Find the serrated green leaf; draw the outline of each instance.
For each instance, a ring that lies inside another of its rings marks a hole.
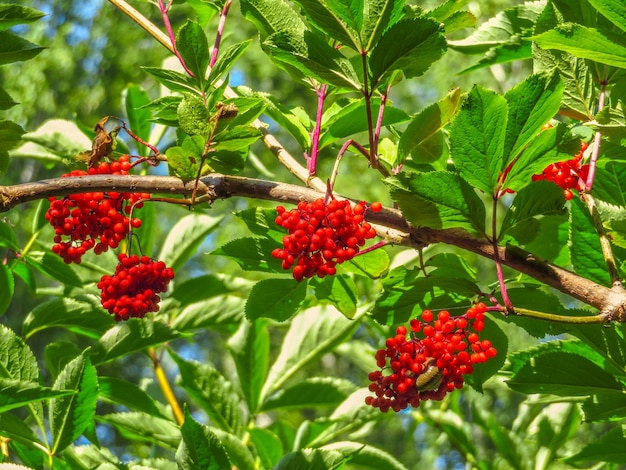
[[[11,439],[12,441],[16,441],[24,444],[28,446],[33,446],[33,444],[42,444],[39,438],[30,426],[22,419],[16,415],[11,413],[2,413],[0,416],[0,434]]]
[[[2,315],[6,312],[12,301],[14,293],[15,283],[13,275],[8,266],[4,264],[0,264],[0,289],[3,293],[0,299],[0,315]]]
[[[551,182],[547,181],[536,181],[521,189],[511,204],[506,213],[501,226],[499,236],[500,237],[511,231],[515,230],[517,226],[523,226],[529,223],[533,219],[539,216],[558,215],[565,214],[565,200],[562,188]]]
[[[298,282],[293,279],[265,279],[257,283],[251,290],[246,304],[245,311],[246,318],[252,321],[262,317],[273,319],[280,322],[287,320],[297,312],[306,296],[307,286],[307,282]]]
[[[558,74],[554,73],[549,75],[533,74],[504,94],[508,105],[508,116],[504,151],[505,165],[507,165],[517,157],[522,151],[536,136],[547,122],[558,113],[564,88],[564,84],[559,80]]]
[[[623,207],[626,206],[626,165],[622,162],[616,161],[612,161],[607,163],[604,167],[596,167],[596,176],[594,180],[593,191],[594,198],[615,205]]]
[[[245,237],[230,241],[219,248],[210,253],[213,255],[219,255],[229,257],[245,270],[272,272],[284,272],[280,261],[268,255],[278,244],[270,239],[251,237]]]
[[[626,31],[626,5],[622,2],[615,0],[590,0],[590,4],[612,23],[623,31]]]
[[[14,148],[22,141],[22,137],[25,133],[24,129],[14,122],[6,120],[0,120],[0,152],[5,152]],[[0,166],[0,170],[4,171],[6,169],[5,165]],[[2,32],[0,32],[0,42],[2,39]],[[1,50],[0,52],[0,60],[1,58]]]
[[[521,41],[520,43],[506,44],[499,45],[491,49],[473,66],[464,69],[458,74],[463,74],[475,71],[487,67],[517,61],[531,59],[532,57],[532,52],[531,43],[527,41]]]
[[[365,51],[370,51],[376,45],[384,31],[385,31],[403,17],[403,7],[405,2],[402,0],[369,0],[363,3],[367,6],[363,12],[362,26],[360,33],[361,40]]]
[[[104,332],[115,324],[113,317],[98,307],[94,299],[75,299],[65,297],[46,301],[35,307],[28,315],[24,321],[22,334],[28,338],[39,332],[48,328],[59,327],[96,339],[101,337]]]
[[[398,145],[398,161],[391,163],[393,168],[400,165],[409,154],[413,154],[412,159],[418,163],[429,163],[433,160],[418,150],[423,143],[436,134],[448,124],[456,114],[461,104],[461,94],[459,88],[455,88],[439,101],[429,106],[416,115],[409,124],[401,136]]]
[[[334,276],[328,276],[321,280],[315,279],[311,283],[315,290],[316,298],[321,301],[328,301],[333,305],[343,314],[348,318],[352,318],[356,314],[357,298],[357,289],[355,284],[351,277],[339,274]]]
[[[149,321],[142,319],[132,318],[124,323],[120,323],[107,331],[93,347],[91,357],[95,365],[99,365],[132,353],[142,351],[148,347],[155,346],[168,342],[179,337],[179,333],[162,323]]]
[[[610,391],[598,393],[584,401],[582,407],[582,411],[584,416],[584,420],[588,422],[607,422],[622,421],[626,416],[626,394],[622,391]]]
[[[202,27],[196,22],[187,20],[185,24],[180,28],[176,36],[176,46],[186,66],[193,74],[199,84],[203,82],[210,58],[208,43],[207,39]]]
[[[6,110],[18,104],[18,103],[14,101],[10,95],[2,88],[0,86],[0,110]]]
[[[97,373],[87,354],[83,354],[66,365],[57,378],[53,386],[53,390],[76,390],[76,394],[51,400],[49,410],[50,428],[53,436],[52,451],[57,452],[62,450],[71,444],[93,424],[97,400],[98,390]]]
[[[586,462],[594,464],[598,462],[607,462],[617,464],[626,464],[626,426],[622,425],[617,425],[611,429],[599,438],[588,444],[575,454],[563,459],[567,463],[581,463]]]
[[[263,465],[267,468],[273,468],[280,459],[284,453],[281,440],[272,432],[265,428],[254,427],[248,430],[248,431]]]
[[[36,358],[27,344],[10,329],[4,325],[0,325],[0,377],[28,382],[39,382],[39,369]]]
[[[284,383],[310,362],[318,358],[323,354],[333,349],[352,333],[359,325],[360,321],[348,320],[341,314],[330,309],[316,308],[302,312],[294,318],[282,344],[281,350],[268,375],[263,388],[261,404],[275,392],[281,389]]]
[[[473,388],[482,393],[483,391],[483,384],[500,370],[504,364],[507,358],[508,348],[508,338],[499,325],[500,321],[490,314],[486,315],[485,327],[481,335],[489,340],[498,353],[495,358],[490,359],[484,363],[474,364],[474,371],[471,375],[467,377],[467,381]]]
[[[231,278],[215,274],[207,274],[187,280],[181,284],[177,284],[170,297],[177,300],[183,305],[187,305],[214,297],[232,293],[232,292],[239,293],[249,289],[248,285],[249,281],[237,278]]]
[[[570,256],[575,272],[606,286],[611,285],[606,263],[604,259],[598,235],[595,229],[589,212],[585,205],[579,200],[575,198],[571,200],[570,217],[570,229],[569,238]],[[575,248],[582,246],[586,247],[584,251]]]
[[[5,221],[0,221],[0,246],[16,251],[20,249],[18,244],[17,239],[14,228]]]
[[[17,25],[30,23],[42,18],[45,14],[42,12],[26,6],[15,5],[11,4],[2,4],[0,7],[0,30],[5,30]]]
[[[125,97],[124,102],[126,114],[128,118],[128,123],[131,131],[146,142],[150,140],[151,123],[150,125],[151,112],[145,106],[150,103],[149,95],[143,88],[137,85],[131,85],[124,90]],[[144,156],[148,154],[149,150],[145,145],[138,145],[137,148],[139,155]]]
[[[242,319],[245,303],[244,299],[233,296],[219,296],[203,301],[196,302],[185,307],[181,311],[176,314],[171,326],[179,332],[189,332],[204,328],[218,328],[238,323]]]
[[[451,155],[457,168],[465,179],[472,185],[484,191],[489,194],[493,194],[498,182],[503,166],[503,156],[508,113],[508,106],[504,97],[493,92],[476,85],[472,89],[452,124],[450,134]]]
[[[428,18],[409,18],[398,21],[385,31],[371,53],[370,62],[373,87],[377,86],[395,70],[401,70],[407,78],[420,77],[435,62],[442,56],[446,49],[446,41],[439,23]]]
[[[300,7],[308,19],[311,24],[321,31],[324,35],[332,38],[339,43],[356,51],[361,52],[363,46],[360,39],[359,33],[363,18],[362,4],[359,2],[342,2],[334,0],[295,0],[294,3]]]
[[[197,91],[193,79],[182,73],[170,70],[153,67],[142,67],[142,69],[156,79],[160,83],[172,91],[185,93],[190,92],[197,93]]]
[[[241,10],[246,19],[254,23],[263,34],[266,37],[277,32],[290,30],[301,31],[305,30],[306,26],[300,16],[283,0],[243,0],[241,3]]]
[[[44,358],[47,369],[53,379],[55,379],[68,363],[80,355],[82,351],[81,350],[76,343],[65,341],[56,341],[46,345],[44,352]]]
[[[145,105],[142,108],[152,113],[151,121],[156,123],[178,128],[178,119],[177,110],[179,105],[182,100],[182,97],[177,95],[167,96],[156,99]]]
[[[207,235],[218,226],[222,218],[221,216],[215,217],[203,214],[189,214],[179,220],[170,230],[159,255],[158,259],[163,261],[176,272],[180,269],[185,262],[194,255],[198,247],[204,240]]]
[[[0,65],[15,62],[28,60],[38,55],[44,48],[28,41],[8,31],[0,31]]]
[[[191,93],[184,93],[183,98],[178,106],[177,113],[178,121],[182,130],[190,136],[199,135],[207,138],[211,132],[212,126],[211,116],[206,106],[200,97]]]
[[[261,131],[254,127],[247,125],[243,125],[239,126],[233,126],[218,134],[213,138],[216,143],[215,148],[218,151],[229,151],[233,152],[248,148],[252,144],[258,140],[262,135]]]
[[[622,36],[611,32],[572,23],[562,23],[555,28],[531,37],[543,49],[556,49],[570,53],[575,56],[596,62],[621,68],[626,68],[626,42]]]
[[[238,330],[228,341],[228,346],[233,355],[238,374],[240,385],[249,410],[253,414],[257,413],[261,392],[269,367],[270,339],[267,321],[260,319],[252,323],[242,321]]]
[[[357,75],[350,62],[337,50],[327,43],[325,38],[312,32],[280,31],[267,38],[263,43],[264,50],[271,56],[274,61],[287,66],[286,70],[296,78],[309,77],[328,84],[353,90],[359,90],[361,86]],[[299,74],[293,73],[294,68]]]
[[[388,178],[386,181],[393,199],[397,202],[405,217],[416,227],[423,226],[434,228],[463,228],[476,233],[485,233],[485,206],[473,189],[466,181],[457,174],[449,172],[428,172],[411,174]]]
[[[10,410],[22,407],[34,402],[40,402],[43,400],[59,399],[74,394],[74,390],[59,390],[43,387],[33,382],[0,377],[0,415]]]
[[[180,146],[173,146],[168,148],[165,153],[168,159],[168,169],[170,173],[178,177],[184,181],[192,181],[198,176],[198,172],[202,163],[204,139],[201,135],[190,136],[185,138]],[[209,167],[205,166],[206,170]]]
[[[403,464],[391,454],[379,448],[358,442],[340,441],[323,446],[322,449],[326,450],[337,451],[343,455],[350,458],[350,464],[357,465],[361,468],[375,470],[383,469],[390,470],[408,470],[406,466]]]
[[[253,40],[248,40],[243,42],[233,45],[220,51],[217,60],[211,69],[208,77],[208,81],[213,84],[223,77],[235,64],[237,60],[241,57]]]
[[[100,398],[113,403],[124,406],[132,410],[146,413],[152,416],[160,417],[164,417],[156,404],[155,400],[145,391],[136,385],[120,378],[114,377],[98,376]]]
[[[353,259],[342,264],[341,269],[341,273],[350,273],[375,279],[381,277],[387,270],[390,263],[389,256],[385,250],[381,249],[376,249],[366,253],[357,255]]]
[[[203,364],[196,361],[189,361],[185,360],[170,350],[170,355],[178,366],[180,373],[180,384],[194,400],[211,418],[216,426],[225,431],[239,436],[243,430],[244,420],[240,404],[240,400],[231,382],[226,379],[219,371],[207,364]]]
[[[113,413],[101,416],[96,416],[98,421],[112,425],[125,437],[133,441],[146,442],[151,444],[173,449],[177,448],[180,442],[180,432],[179,428],[176,424],[169,420],[149,415],[149,414],[138,412],[123,412],[119,413]]]
[[[263,405],[262,411],[267,411],[282,408],[312,408],[336,406],[343,402],[357,387],[347,380],[334,377],[317,377],[306,379],[290,387],[282,389],[267,400]]]
[[[560,396],[588,396],[594,393],[622,389],[621,384],[610,374],[600,368],[584,357],[574,354],[552,350],[533,358],[522,367],[515,374],[507,383],[512,389],[524,393],[548,393]]]
[[[181,432],[182,440],[176,452],[176,461],[180,469],[185,470],[203,469],[210,470],[230,470],[231,464],[222,445],[215,434],[211,432],[209,428],[195,421],[186,408],[184,421],[181,427]]]
[[[58,255],[48,251],[29,251],[27,257],[24,258],[25,262],[39,271],[54,279],[71,286],[78,287],[83,287],[83,282],[78,276],[72,267],[64,262]]]
[[[334,470],[342,468],[346,459],[340,452],[328,450],[306,448],[298,451],[287,453],[278,463],[273,470],[290,470],[295,469],[318,470]]]

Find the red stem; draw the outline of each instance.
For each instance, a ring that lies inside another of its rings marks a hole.
[[[215,42],[211,57],[209,66],[213,67],[218,57],[219,49],[225,26],[226,20],[232,0],[227,0],[220,14],[220,19],[216,35]]]
[[[311,149],[310,154],[307,159],[307,169],[310,176],[314,176],[316,173],[316,168],[319,149],[319,142],[321,131],[321,124],[323,113],[324,102],[326,97],[327,85],[323,84],[318,88],[316,88],[317,102],[317,108],[315,125],[311,135]]]
[[[168,13],[172,3],[171,0],[165,7],[163,0],[158,0],[158,6],[162,16],[163,21],[172,45],[173,51],[175,55],[179,60],[182,66],[185,71],[189,76],[193,77],[194,75],[188,68],[185,63],[176,46],[176,42],[174,33],[171,24],[169,20]]]
[[[501,293],[505,308],[508,313],[514,313],[514,307],[508,295],[504,279],[503,270],[498,248],[497,225],[497,213],[498,197],[496,194],[493,198],[492,223],[492,241],[494,249],[494,259],[496,266],[496,271]]]
[[[589,165],[589,169],[587,179],[585,183],[585,192],[591,192],[595,176],[596,166],[599,154],[601,142],[601,132],[595,132],[592,152]],[[606,77],[606,66],[601,83],[601,87],[598,102],[598,112],[602,110],[605,106],[606,88],[608,83]]]

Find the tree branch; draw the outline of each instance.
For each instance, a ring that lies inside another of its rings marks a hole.
[[[11,186],[0,186],[0,212],[5,212],[23,203],[51,197],[61,197],[71,194],[101,191],[144,192],[189,196],[194,188],[194,181],[185,182],[175,177],[150,175],[146,176],[91,175],[51,179]],[[598,309],[607,321],[626,321],[626,291],[619,286],[611,288],[603,286],[543,260],[519,248],[508,246],[498,248],[502,263],[543,283]],[[367,218],[375,227],[379,235],[389,243],[419,249],[434,243],[443,243],[455,246],[493,260],[495,247],[487,240],[473,237],[462,229],[449,229],[443,230],[424,227],[418,228],[410,226],[399,210],[384,208],[380,213],[369,212]],[[309,202],[324,197],[325,188],[321,191],[291,184],[218,174],[211,174],[199,179],[197,195],[206,195],[212,201],[234,197],[243,197],[293,203],[305,200]]]

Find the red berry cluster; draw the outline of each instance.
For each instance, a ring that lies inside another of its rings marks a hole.
[[[141,226],[141,219],[128,217],[133,207],[140,208],[144,204],[136,201],[147,199],[151,196],[143,193],[91,192],[70,195],[61,199],[54,197],[49,198],[51,205],[46,214],[46,218],[55,230],[54,244],[51,250],[60,255],[66,263],[80,263],[83,255],[92,248],[97,255],[111,248],[116,248],[128,234],[130,227],[137,228]],[[66,177],[102,174],[127,175],[131,166],[128,155],[122,155],[118,161],[100,163],[97,167],[91,168],[87,171],[75,170],[62,176]]]
[[[462,388],[464,381],[463,376],[473,372],[475,364],[484,362],[496,356],[497,352],[488,340],[480,340],[478,333],[484,329],[484,314],[487,308],[484,304],[478,303],[464,314],[453,318],[448,311],[440,311],[435,321],[433,311],[425,310],[422,314],[422,321],[413,318],[410,323],[411,334],[407,336],[407,328],[403,326],[397,327],[395,336],[386,340],[386,348],[378,350],[375,356],[379,370],[370,373],[368,377],[371,382],[368,389],[376,395],[365,398],[367,404],[386,412],[390,409],[397,412],[410,406],[417,408],[422,400],[441,400],[448,392]],[[423,337],[418,339],[416,334],[421,332]]]
[[[580,165],[584,152],[588,147],[587,142],[582,141],[579,153],[573,159],[552,164],[545,168],[543,172],[532,176],[532,181],[543,180],[547,180],[552,181],[564,189],[564,193],[566,200],[571,200],[573,197],[572,189],[580,190],[584,187],[587,177],[589,169],[589,164]]]
[[[368,207],[363,200],[352,207],[349,201],[332,199],[327,205],[321,198],[311,203],[300,202],[295,210],[287,211],[282,205],[276,208],[278,215],[275,220],[276,224],[287,229],[290,235],[283,237],[283,248],[277,248],[272,251],[272,257],[284,260],[281,265],[285,269],[290,269],[293,265],[293,277],[298,281],[315,276],[322,277],[336,274],[336,265],[352,259],[369,238],[375,237],[376,233],[369,223],[365,222],[364,217],[368,209],[378,213],[382,208],[381,203],[373,203]]]
[[[154,261],[147,256],[143,256],[120,254],[118,257],[119,263],[113,276],[104,275],[97,285],[101,290],[101,303],[104,308],[114,315],[116,321],[127,320],[132,317],[142,318],[149,312],[158,312],[160,298],[157,294],[166,291],[169,281],[174,278],[174,272],[161,261]]]

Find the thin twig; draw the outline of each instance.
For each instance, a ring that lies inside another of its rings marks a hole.
[[[227,0],[220,14],[220,18],[218,26],[213,50],[209,65],[212,68],[215,64],[217,60],[219,52],[220,43],[223,36],[226,21],[229,10],[233,0]]]
[[[310,154],[307,158],[307,168],[310,176],[316,176],[316,171],[319,148],[319,143],[321,131],[321,124],[323,115],[323,111],[327,88],[327,84],[323,84],[316,88],[317,102],[317,107],[315,125],[311,135],[311,147]]]
[[[184,414],[176,398],[165,373],[157,356],[154,349],[150,348],[149,353],[152,359],[156,378],[165,398],[172,410],[174,417],[179,425],[182,425],[184,421]]]
[[[169,19],[169,10],[171,6],[171,2],[166,6],[164,5],[163,0],[158,0],[158,6],[162,16],[162,18],[172,46],[172,50],[174,54],[178,59],[181,65],[185,71],[189,76],[194,77],[194,75],[191,71],[187,66],[183,58],[180,54],[177,48],[175,36]]]

